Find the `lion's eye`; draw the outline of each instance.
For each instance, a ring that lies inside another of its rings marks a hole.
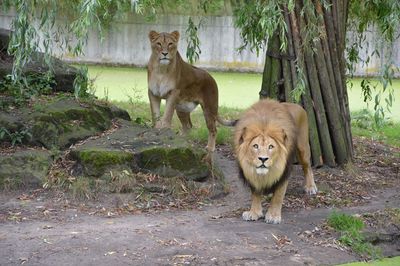
[[[174,44],[172,43],[170,43],[169,42],[168,47],[170,47]]]
[[[268,146],[268,150],[269,148],[270,150],[274,148],[274,146],[272,144]]]
[[[155,43],[157,44],[157,46],[161,47],[162,46],[160,42]]]
[[[256,150],[257,149],[259,148],[258,144],[254,144],[253,146]]]

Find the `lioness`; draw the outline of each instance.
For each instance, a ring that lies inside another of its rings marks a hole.
[[[183,61],[182,57],[177,50],[178,41],[180,36],[178,31],[174,31],[170,33],[150,31],[149,36],[152,52],[148,65],[148,92],[150,103],[153,123],[156,128],[170,127],[174,111],[175,109],[185,133],[193,126],[190,117],[190,112],[194,110],[198,104],[202,107],[207,127],[209,132],[207,150],[212,153],[215,149],[216,131],[216,121],[228,126],[233,126],[234,121],[225,121],[218,116],[218,90],[216,82],[206,71],[193,66]],[[161,99],[166,99],[166,106],[164,114],[160,118],[160,105]]]
[[[305,176],[305,189],[308,194],[315,194],[317,190],[314,180],[310,162],[310,149],[309,144],[308,121],[307,115],[304,109],[300,105],[289,103],[280,103],[274,100],[266,99],[256,103],[242,115],[235,128],[234,144],[240,171],[240,175],[250,187],[252,192],[252,200],[251,209],[242,214],[243,220],[257,220],[264,216],[261,203],[263,194],[273,193],[270,206],[265,216],[265,222],[276,224],[281,222],[281,209],[288,182],[292,163],[296,152],[298,156],[299,161],[303,168]]]

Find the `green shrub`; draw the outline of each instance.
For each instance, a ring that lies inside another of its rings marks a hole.
[[[19,131],[11,132],[6,129],[7,128],[1,127],[0,128],[0,142],[7,141],[9,141],[13,147],[17,144],[22,144],[23,140],[26,139],[31,138],[32,136],[28,129],[24,129]]]
[[[12,80],[12,76],[10,75],[5,76],[0,82],[0,93],[3,93],[13,97],[14,99],[14,104],[18,106],[21,105],[33,97],[45,94],[49,94],[52,92],[52,88],[56,83],[53,75],[48,73],[26,73],[21,79],[17,80]]]

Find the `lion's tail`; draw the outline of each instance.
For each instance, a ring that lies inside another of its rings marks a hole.
[[[231,127],[235,126],[238,121],[237,119],[235,120],[226,120],[222,118],[218,115],[217,117],[217,121],[221,124],[225,126],[229,126]]]

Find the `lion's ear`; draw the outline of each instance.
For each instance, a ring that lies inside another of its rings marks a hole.
[[[244,141],[244,137],[246,133],[247,129],[245,126],[241,131],[239,137],[238,142],[240,146]]]
[[[277,141],[284,145],[288,144],[287,143],[288,138],[286,133],[284,129],[281,129],[281,133],[280,131],[279,136],[277,140]]]
[[[283,142],[286,143],[287,139],[287,135],[284,129],[282,129],[282,133],[281,134]]]
[[[170,33],[175,39],[177,43],[178,42],[180,35],[181,34],[177,31],[174,31]]]
[[[283,130],[285,129],[276,129],[274,133],[271,137],[276,141],[282,146],[286,146],[285,145],[287,141],[287,135],[285,131]]]
[[[151,30],[153,31],[150,31],[148,36],[151,42],[153,42],[159,35],[159,33],[155,31]]]

